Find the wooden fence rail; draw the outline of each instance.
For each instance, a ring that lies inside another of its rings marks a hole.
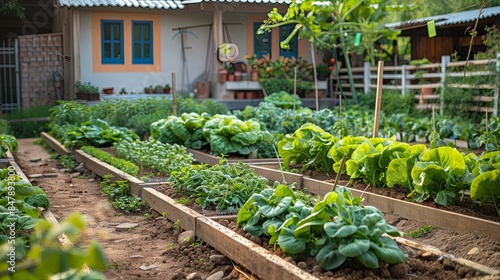
[[[414,94],[419,103],[415,106],[420,109],[429,109],[436,106],[443,115],[444,105],[444,98],[446,89],[461,89],[468,90],[473,89],[477,90],[473,99],[478,102],[477,106],[471,106],[468,111],[487,112],[498,117],[498,109],[500,77],[500,65],[499,61],[500,57],[500,53],[497,53],[497,59],[479,60],[451,62],[449,56],[443,56],[440,63],[433,63],[416,66],[412,65],[390,66],[384,67],[382,88],[385,90],[394,90],[399,91],[403,94]],[[355,67],[351,69],[354,80],[354,85],[356,92],[363,93],[368,93],[376,88],[377,76],[377,67],[372,67],[369,62],[365,62],[364,67]],[[347,97],[351,97],[349,79],[347,69],[343,68],[339,70],[339,85],[342,90],[342,94]],[[491,76],[490,83],[483,84],[454,82],[459,77],[469,78],[479,76]],[[428,95],[422,90],[426,88],[431,89],[432,93]],[[451,83],[445,81],[455,78]]]

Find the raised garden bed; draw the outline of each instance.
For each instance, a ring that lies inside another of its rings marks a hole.
[[[212,219],[176,202],[169,197],[151,188],[137,185],[135,186],[142,189],[137,192],[148,205],[153,209],[161,213],[164,213],[167,218],[173,221],[179,221],[179,225],[186,230],[193,230],[196,236],[210,245],[236,262],[240,264],[262,279],[322,279],[310,273],[285,260],[271,251],[243,237],[234,231],[227,228]],[[492,275],[498,275],[500,272],[490,268],[458,258],[450,257],[450,261],[457,264],[455,267],[467,267],[467,269],[473,271],[475,276],[484,276],[486,279]],[[91,164],[85,166],[97,174],[102,174],[111,171],[107,165],[93,158]],[[425,249],[423,245],[417,245],[413,251],[424,250],[433,257],[432,261],[439,261],[439,254],[446,255],[445,253]],[[75,151],[78,155],[76,160],[90,160],[88,156],[82,155],[80,151]],[[405,246],[414,246],[409,242],[403,242]],[[302,177],[304,186],[309,183]],[[408,208],[414,209],[412,205],[407,205]],[[399,239],[398,243],[402,244],[402,239]],[[105,169],[108,171],[97,171]],[[457,273],[456,278],[460,278]],[[133,188],[129,189],[132,193]],[[387,199],[383,197],[379,199]]]

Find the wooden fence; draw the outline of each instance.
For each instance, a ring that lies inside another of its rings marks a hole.
[[[420,109],[429,109],[434,106],[442,114],[445,107],[445,92],[457,89],[475,90],[473,98],[475,105],[468,108],[469,111],[493,113],[494,117],[498,115],[499,88],[500,52],[496,59],[450,62],[450,56],[443,56],[441,62],[416,66],[411,65],[391,66],[385,66],[383,72],[383,90],[394,90],[399,91],[403,94],[415,94],[415,99],[419,101],[416,107]],[[366,93],[376,89],[377,79],[377,67],[372,67],[368,61],[361,67],[351,68],[357,94]],[[348,98],[352,97],[347,69],[343,68],[339,70],[339,85],[342,90],[342,94]],[[482,77],[487,82],[467,82],[474,77]],[[432,94],[425,94],[424,88],[432,89]],[[460,82],[456,82],[457,78],[464,78]]]

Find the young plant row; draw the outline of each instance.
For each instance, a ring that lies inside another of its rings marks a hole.
[[[391,238],[383,235],[399,236],[398,230],[385,222],[382,213],[374,207],[361,205],[361,198],[353,198],[351,192],[345,188],[338,188],[334,191],[326,194],[323,200],[319,200],[312,206],[297,198],[292,190],[283,184],[279,184],[275,189],[268,188],[259,193],[253,194],[240,210],[238,214],[237,223],[254,236],[266,235],[270,238],[269,243],[280,248],[292,258],[297,258],[311,256],[315,257],[319,266],[326,270],[332,270],[340,266],[349,259],[354,260],[369,268],[378,268],[380,261],[390,264],[401,263],[405,261],[405,255]]]
[[[138,164],[140,167],[148,167],[165,176],[174,171],[191,165],[193,161],[192,155],[187,152],[185,147],[177,144],[167,144],[151,139],[144,141],[138,141],[124,140],[116,144],[115,147],[118,155],[122,158]]]
[[[500,183],[500,151],[485,152],[480,157],[472,153],[464,154],[452,147],[444,146],[429,148],[423,144],[411,145],[385,138],[372,138],[348,136],[339,138],[333,136],[316,125],[306,124],[293,133],[288,135],[278,143],[278,151],[283,160],[283,165],[287,167],[294,164],[303,164],[303,169],[312,168],[329,173],[340,172],[341,158],[346,157],[344,173],[351,177],[351,182],[357,178],[374,187],[393,187],[397,185],[408,189],[408,196],[418,203],[431,198],[437,203],[443,205],[449,205],[453,203],[458,195],[466,190],[470,190],[471,198],[483,202],[492,201],[500,216],[500,189],[494,187]]]
[[[168,181],[172,183],[172,187],[194,199],[199,206],[203,209],[215,208],[218,211],[234,211],[238,209],[249,199],[252,194],[257,193],[268,187],[269,181],[265,178],[254,173],[253,169],[249,166],[240,162],[237,164],[229,164],[226,160],[222,159],[219,163],[211,166],[204,164],[193,165],[184,167],[171,173]]]
[[[117,158],[113,156],[107,152],[95,147],[91,146],[84,146],[80,149],[86,153],[114,167],[119,169],[128,174],[133,176],[137,176],[138,172],[138,167],[133,163],[127,160],[123,159]]]
[[[104,175],[103,180],[99,184],[102,192],[107,195],[110,200],[113,207],[119,210],[126,212],[136,212],[140,210],[145,204],[140,197],[136,196],[132,196],[128,195],[129,184],[124,180],[120,180],[113,182],[111,182],[112,175]]]

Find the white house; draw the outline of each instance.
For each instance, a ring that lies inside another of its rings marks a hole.
[[[245,61],[243,56],[255,54],[259,56],[269,54],[273,60],[281,56],[309,58],[309,46],[303,39],[295,43],[296,48],[289,51],[280,49],[279,44],[280,38],[285,38],[294,26],[272,30],[272,34],[257,36],[255,32],[272,8],[276,7],[282,12],[286,11],[290,0],[151,0],[58,0],[58,15],[63,34],[65,55],[71,58],[65,64],[65,73],[66,91],[72,90],[71,86],[76,81],[91,81],[101,88],[114,87],[116,93],[123,87],[129,92],[143,92],[145,87],[169,84],[173,84],[171,73],[175,73],[175,85],[177,92],[193,92],[197,81],[211,81],[213,99],[222,99],[225,92],[224,84],[218,83],[217,72],[223,65],[218,59],[218,46],[227,42],[236,44],[239,50],[237,61]]]

